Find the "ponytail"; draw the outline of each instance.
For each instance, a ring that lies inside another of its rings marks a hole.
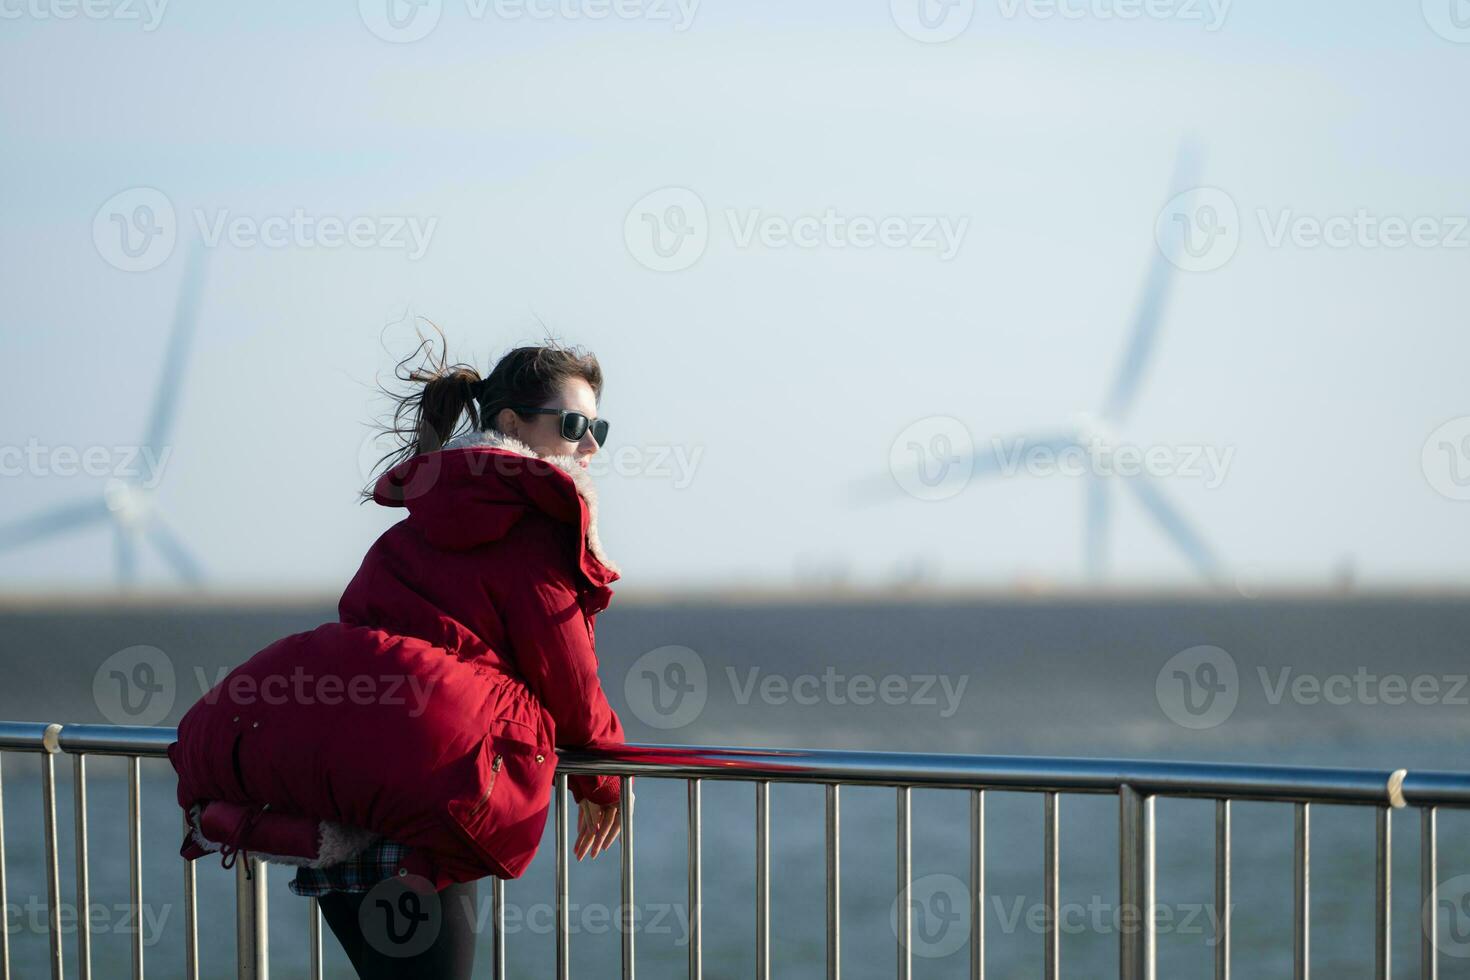
[[[442,331],[433,322],[425,321],[438,337],[438,349],[433,338],[417,333],[420,342],[414,351],[395,365],[394,377],[410,387],[405,391],[394,391],[383,386],[381,390],[396,404],[391,419],[381,427],[381,435],[392,436],[398,445],[378,459],[368,484],[359,494],[363,502],[371,500],[377,472],[390,470],[402,461],[422,453],[436,451],[464,429],[463,420],[467,413],[471,427],[479,429],[479,416],[475,388],[482,380],[478,370],[471,365],[449,362],[446,342]]]

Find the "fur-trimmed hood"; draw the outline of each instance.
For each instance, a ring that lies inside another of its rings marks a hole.
[[[412,519],[435,545],[456,551],[499,539],[532,507],[561,521],[581,525],[581,566],[594,586],[604,587],[621,576],[619,567],[603,550],[598,528],[599,510],[597,489],[590,473],[570,455],[540,456],[522,441],[494,430],[478,430],[452,438],[441,450],[410,457],[386,472],[375,485],[374,498],[380,505],[408,507]]]

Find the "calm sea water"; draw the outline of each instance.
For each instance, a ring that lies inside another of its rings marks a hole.
[[[633,738],[646,741],[1279,762],[1466,770],[1470,714],[1463,683],[1470,605],[1455,599],[1390,597],[1267,601],[987,602],[614,605],[597,623],[604,686]],[[0,613],[0,654],[10,676],[0,692],[0,718],[68,722],[119,721],[139,709],[170,725],[218,674],[274,639],[332,618],[330,604],[283,608],[110,609]],[[1373,938],[1373,822],[1367,809],[1317,807],[1313,819],[1313,967],[1324,977],[1368,977]],[[1061,806],[1063,975],[1095,978],[1116,973],[1117,807],[1112,798],[1064,795]],[[966,977],[968,801],[964,792],[914,791],[915,976]],[[988,794],[987,941],[990,976],[1040,976],[1041,799],[1031,794]],[[744,783],[706,783],[704,794],[704,946],[707,977],[754,975],[754,787]],[[777,786],[772,789],[773,963],[777,977],[820,977],[823,969],[824,882],[821,787]],[[1234,957],[1238,977],[1290,976],[1291,808],[1280,804],[1236,805]],[[846,788],[843,800],[843,974],[855,978],[893,975],[894,791]],[[686,955],[684,784],[639,778],[636,815],[638,964],[643,976],[682,976]],[[1212,939],[1213,805],[1205,801],[1159,801],[1158,896],[1169,917],[1160,934],[1160,977],[1209,977]],[[11,955],[18,977],[46,973],[38,765],[29,757],[6,754],[3,784]],[[121,762],[96,758],[89,763],[94,964],[99,976],[124,975],[128,967],[126,795]],[[183,919],[178,813],[167,763],[144,764],[145,943],[150,975],[181,972]],[[573,969],[578,976],[615,977],[619,961],[617,853],[572,868]],[[511,975],[543,978],[553,969],[550,828],[533,868],[506,887]],[[1418,821],[1405,811],[1394,820],[1394,975],[1418,975]],[[230,976],[234,961],[233,876],[208,859],[197,863],[205,975]],[[288,893],[284,868],[270,872],[272,972],[305,977],[305,901]],[[120,650],[148,647],[156,700],[126,699],[107,684]],[[1441,815],[1441,877],[1470,872],[1470,818]],[[59,766],[63,894],[74,896],[70,765]],[[1470,963],[1450,941],[1441,976],[1470,976]],[[327,937],[328,975],[349,976],[343,957]],[[66,959],[75,966],[75,931],[67,932]],[[482,937],[480,968],[488,971],[489,935]],[[489,886],[479,896],[488,920]]]

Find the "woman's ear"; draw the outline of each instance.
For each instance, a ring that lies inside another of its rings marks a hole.
[[[503,434],[515,438],[519,438],[519,416],[511,408],[503,408],[496,414],[494,427]]]

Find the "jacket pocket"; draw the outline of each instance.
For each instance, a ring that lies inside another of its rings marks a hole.
[[[492,757],[489,780],[479,799],[463,814],[463,821],[472,823],[489,804],[498,776],[503,764],[504,758],[503,754],[495,752]]]
[[[537,746],[535,728],[509,719],[495,722],[475,752],[474,781],[446,804],[449,821],[474,858],[490,873],[505,878],[518,876],[539,843],[540,827],[535,828],[534,839],[527,840],[528,822],[536,817],[539,797],[540,818],[544,821],[548,793],[544,792],[556,762]]]

